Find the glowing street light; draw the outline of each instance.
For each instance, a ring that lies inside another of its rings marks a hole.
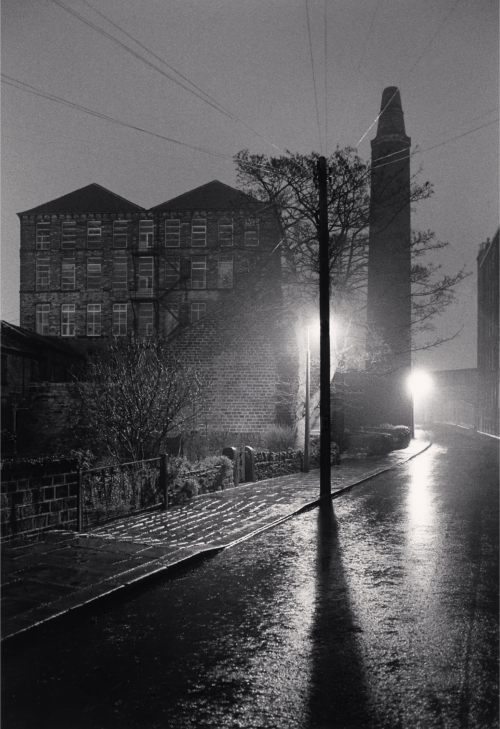
[[[411,432],[412,439],[414,436],[414,404],[429,392],[433,386],[433,381],[429,374],[422,370],[413,370],[407,381],[407,386],[411,395],[411,411],[412,415]]]
[[[423,395],[427,394],[433,388],[433,381],[429,374],[422,370],[413,370],[408,379],[407,384],[411,394],[414,399],[420,398]]]

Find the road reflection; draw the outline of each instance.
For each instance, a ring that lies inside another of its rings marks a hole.
[[[406,532],[406,554],[405,565],[407,576],[413,588],[418,590],[425,587],[434,571],[438,544],[442,538],[441,530],[437,528],[438,516],[437,512],[436,475],[436,455],[444,451],[437,446],[422,454],[408,464],[408,475],[406,479],[407,490],[406,497],[406,514],[403,522]]]

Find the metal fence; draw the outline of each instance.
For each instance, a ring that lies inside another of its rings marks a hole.
[[[149,510],[161,508],[166,509],[168,504],[167,487],[166,456],[162,455],[156,458],[106,467],[78,470],[77,508],[77,530],[93,527],[123,517]]]

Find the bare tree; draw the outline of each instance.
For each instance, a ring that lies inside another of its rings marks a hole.
[[[207,382],[204,375],[174,355],[164,339],[152,336],[143,338],[131,336],[115,339],[101,355],[89,360],[83,382],[78,382],[77,387],[83,424],[92,436],[98,451],[107,453],[118,460],[140,460],[158,455],[164,445],[167,435],[179,433],[199,416],[205,404],[204,395]]]
[[[273,207],[279,219],[282,232],[283,283],[291,289],[295,309],[300,305],[316,308],[318,269],[318,233],[319,225],[318,196],[315,177],[318,155],[289,154],[278,157],[249,154],[247,149],[235,155],[239,183],[247,193]],[[328,160],[328,178],[329,252],[332,307],[337,318],[346,321],[351,334],[351,347],[359,358],[359,345],[353,345],[355,325],[362,321],[366,303],[371,166],[361,160],[352,148],[336,149]],[[452,275],[442,275],[439,266],[426,261],[424,256],[449,245],[436,240],[432,231],[413,232],[411,241],[412,265],[412,334],[432,330],[434,317],[442,312],[455,298],[454,288],[468,275],[463,269]],[[433,195],[431,183],[417,183],[419,171],[412,177],[409,204],[414,204]],[[437,345],[446,340],[436,338],[420,345],[426,348]],[[386,202],[393,210],[395,202],[389,197]],[[366,340],[366,330],[361,337]]]
[[[327,160],[328,174],[328,211],[331,319],[332,323],[332,374],[349,370],[368,370],[382,373],[391,368],[391,346],[381,331],[372,331],[366,315],[368,268],[368,245],[371,209],[372,168],[351,148],[337,149]],[[282,316],[294,321],[300,361],[298,379],[289,389],[289,393],[298,392],[296,403],[297,421],[300,429],[305,389],[303,374],[305,370],[305,330],[311,321],[318,318],[319,236],[318,192],[316,178],[318,154],[303,155],[290,153],[277,157],[250,154],[246,149],[235,156],[239,184],[245,192],[266,203],[277,214],[281,230],[282,278],[284,292]],[[428,262],[425,256],[448,245],[436,240],[432,231],[411,233],[412,325],[412,350],[436,346],[446,340],[435,336],[425,337],[434,327],[433,321],[455,298],[454,289],[467,274],[463,269],[453,275],[442,275],[438,266]],[[429,181],[421,184],[417,180],[420,170],[411,178],[409,198],[401,195],[396,184],[393,197],[386,188],[383,197],[388,207],[387,221],[398,212],[398,204],[413,205],[430,197],[433,191]],[[311,389],[313,412],[316,398],[315,369],[313,365]],[[386,185],[393,180],[389,173],[382,183]]]

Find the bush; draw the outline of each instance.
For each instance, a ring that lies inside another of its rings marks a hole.
[[[264,434],[264,440],[266,447],[269,451],[277,452],[294,448],[296,441],[296,432],[295,427],[283,425],[274,425]]]
[[[402,449],[408,447],[411,440],[411,429],[404,425],[398,425],[394,426],[387,423],[373,429],[378,432],[383,432],[391,435],[394,439],[396,449]]]
[[[400,449],[405,448],[410,444],[411,438],[411,430],[406,426],[402,425],[394,426],[394,433],[398,443],[397,447]]]
[[[362,456],[383,455],[395,449],[396,445],[395,440],[391,434],[380,432],[366,432],[348,436],[348,451],[353,453],[358,456]]]
[[[226,456],[212,456],[195,463],[191,463],[187,459],[180,457],[168,459],[167,466],[168,498],[170,504],[180,504],[185,503],[195,496],[204,493],[211,493],[229,488],[234,485],[233,474],[233,464]]]

